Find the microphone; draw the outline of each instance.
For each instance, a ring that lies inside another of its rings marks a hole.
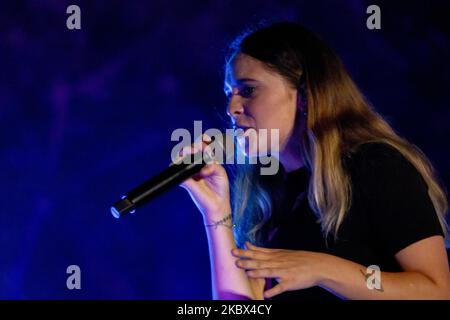
[[[201,151],[187,155],[175,162],[172,162],[168,167],[158,174],[144,182],[140,185],[128,192],[119,201],[115,202],[111,208],[111,214],[118,219],[124,215],[135,212],[136,208],[140,207],[154,198],[168,190],[174,186],[179,184],[196,174],[208,163],[216,159],[217,151],[222,152],[222,159],[224,159],[223,155],[227,156],[224,148],[226,135],[222,134],[218,142],[219,146],[214,149],[214,155],[208,147],[205,151]],[[184,160],[190,158],[187,162]]]

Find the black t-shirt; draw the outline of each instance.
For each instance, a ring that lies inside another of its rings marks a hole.
[[[418,241],[434,235],[444,235],[434,208],[427,192],[427,186],[422,177],[410,162],[405,159],[396,149],[384,143],[367,143],[362,145],[349,157],[344,157],[344,165],[350,176],[352,187],[352,202],[338,233],[337,242],[331,234],[326,242],[317,218],[311,209],[306,197],[310,174],[304,167],[284,175],[285,194],[281,210],[275,210],[268,224],[270,232],[266,236],[265,247],[322,252],[334,255],[360,264],[364,266],[375,265],[379,266],[381,271],[398,272],[401,268],[393,256],[402,249]],[[323,288],[314,287],[308,289],[285,292],[272,299],[317,299],[340,299]],[[277,280],[272,280],[274,286]]]

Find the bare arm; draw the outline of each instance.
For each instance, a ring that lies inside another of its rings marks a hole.
[[[404,271],[398,272],[385,272],[373,268],[371,272],[367,272],[366,266],[335,256],[323,253],[306,251],[262,248],[249,244],[247,250],[237,249],[233,251],[233,255],[240,258],[236,264],[241,268],[247,270],[247,276],[254,279],[270,278],[277,279],[278,284],[264,292],[264,297],[270,298],[283,292],[304,289],[315,286],[319,286],[341,297],[349,299],[450,299],[450,273],[444,243],[442,236],[433,236],[411,244],[394,255]],[[373,281],[378,277],[378,281]]]
[[[417,242],[398,252],[395,257],[405,272],[381,272],[381,289],[369,289],[366,282],[366,277],[362,274],[366,272],[366,267],[338,257],[327,255],[323,265],[323,277],[319,285],[339,295],[349,299],[450,299],[450,274],[443,236],[434,236]]]
[[[262,281],[248,278],[244,270],[237,267],[235,263],[237,259],[231,254],[231,250],[236,247],[233,233],[231,229],[225,226],[218,226],[217,228],[211,227],[206,227],[206,230],[210,255],[213,298],[216,299],[263,299],[263,288],[261,285]]]
[[[210,258],[213,299],[262,299],[263,287],[261,285],[263,281],[251,279],[246,275],[245,271],[237,267],[235,263],[237,258],[232,255],[231,250],[236,247],[234,236],[232,229],[224,225],[216,227],[206,227]],[[187,190],[196,205],[202,214],[205,225],[209,225],[216,221],[223,219],[226,214],[231,212],[228,177],[224,168],[217,163],[210,163],[205,166],[197,175],[185,181],[180,185]],[[183,148],[180,158],[188,154],[204,150],[211,138],[203,134],[202,140],[193,144],[192,146]]]

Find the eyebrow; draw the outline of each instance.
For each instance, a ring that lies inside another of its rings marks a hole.
[[[240,79],[236,79],[236,83],[239,84],[246,82],[259,82],[258,80],[250,78],[238,78]],[[228,89],[228,87],[232,87],[228,85],[224,85],[224,91],[226,94],[229,90]]]
[[[247,82],[249,81],[258,82],[258,80],[250,78],[240,78],[235,81],[237,82]]]

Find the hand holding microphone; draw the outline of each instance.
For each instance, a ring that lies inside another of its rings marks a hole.
[[[208,146],[212,141],[210,137],[203,134],[200,141],[194,143],[190,146],[185,147],[181,150],[178,158],[170,166],[160,173],[129,192],[111,207],[111,212],[115,218],[119,218],[128,213],[132,213],[134,210],[175,185],[179,185],[188,191],[191,197],[203,215],[207,222],[222,218],[224,214],[231,212],[230,206],[229,183],[227,174],[223,166],[215,161],[211,161],[212,157],[208,152]],[[222,141],[222,152],[225,152],[225,142]],[[190,161],[184,162],[185,157],[190,157]]]
[[[216,161],[210,163],[205,165],[198,173],[184,181],[180,186],[187,190],[195,204],[202,214],[207,223],[221,219],[225,215],[231,213],[229,182],[227,174],[223,166]],[[193,144],[193,147],[182,150],[184,156],[192,153],[201,152],[206,148],[211,141],[210,137],[204,134],[201,141]]]

